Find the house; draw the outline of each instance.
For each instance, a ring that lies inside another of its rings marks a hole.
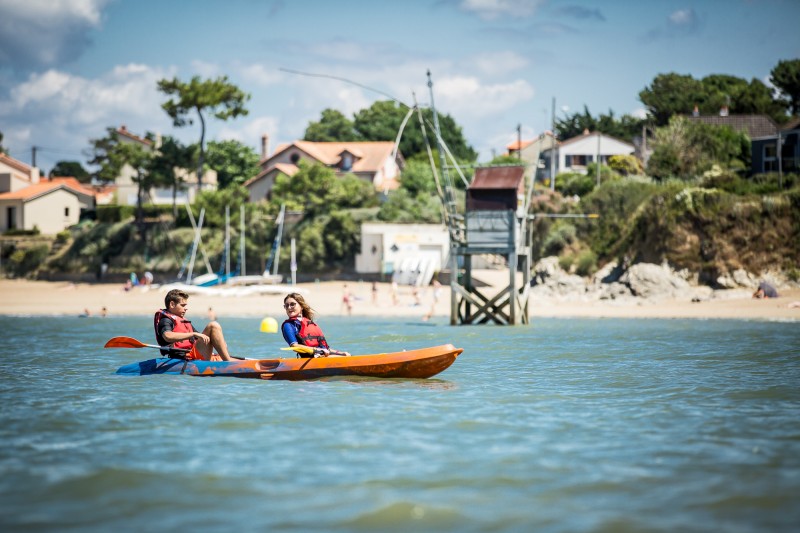
[[[729,115],[726,108],[722,108],[719,115],[694,115],[685,117],[688,121],[701,123],[714,126],[727,126],[736,131],[745,133],[752,139],[777,135],[778,127],[772,118],[764,115]]]
[[[549,179],[550,169],[550,156],[553,147],[557,142],[550,131],[541,134],[537,139],[516,141],[506,146],[507,151],[507,155],[516,157],[523,161],[526,165],[526,171],[525,176],[530,177],[540,168],[538,175]]]
[[[122,169],[119,176],[113,181],[116,188],[116,200],[119,205],[137,205],[138,185],[134,180],[137,171],[127,164]],[[175,169],[176,175],[185,185],[177,190],[175,201],[181,204],[188,202],[192,204],[197,194],[197,172],[190,172],[185,169]],[[119,143],[137,144],[148,151],[158,151],[162,140],[158,135],[154,141],[136,135],[129,131],[123,124],[116,132]],[[173,193],[172,188],[161,188],[155,187],[145,192],[144,202],[162,205],[171,205],[173,201]],[[212,170],[204,172],[202,190],[217,190],[217,173]]]
[[[435,273],[441,270],[446,263],[450,245],[448,229],[443,225],[429,224],[410,224],[364,223],[361,228],[361,251],[355,256],[355,268],[357,273],[391,275],[394,281],[402,285],[428,285]]]
[[[635,153],[634,145],[601,133],[585,130],[583,134],[560,142],[556,148],[556,164],[555,173],[572,172],[586,174],[588,164],[594,162],[599,158],[601,164],[607,164],[610,157],[616,155],[631,155]],[[552,148],[546,151],[546,158],[551,157]],[[549,164],[543,170],[549,177]]]
[[[82,184],[72,177],[58,177],[50,179],[40,179],[38,169],[31,167],[4,154],[0,154],[0,232],[16,229],[32,230],[37,227],[42,234],[55,234],[77,223],[82,212],[95,208],[95,198],[93,189]]]
[[[775,134],[751,138],[752,154],[751,170],[753,174],[771,172],[788,172],[795,173],[800,172],[800,116],[783,126],[777,129]],[[778,146],[780,146],[780,160],[778,156]]]
[[[277,177],[281,175],[292,177],[298,170],[300,160],[321,164],[333,169],[340,176],[351,174],[372,184],[378,191],[385,192],[398,188],[400,174],[403,164],[402,156],[394,151],[394,142],[315,142],[299,140],[279,146],[272,155],[268,156],[268,137],[262,136],[262,159],[259,173],[243,184],[250,191],[250,201],[254,202],[269,199]]]
[[[685,117],[691,121],[696,121],[715,126],[727,126],[737,131],[745,133],[751,138],[751,174],[771,172],[800,172],[800,118],[796,118],[783,126],[778,126],[772,118],[764,115],[729,115],[724,107],[718,115]],[[780,160],[778,156],[778,142],[781,147]]]

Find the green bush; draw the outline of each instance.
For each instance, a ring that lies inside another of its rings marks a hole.
[[[19,247],[14,250],[9,257],[6,263],[6,267],[11,275],[15,277],[34,277],[39,267],[43,262],[49,253],[50,249],[50,244],[37,244],[27,247]]]
[[[543,249],[546,256],[558,255],[569,245],[575,241],[577,232],[575,226],[569,223],[562,222],[554,225],[550,230],[543,244]]]
[[[594,273],[597,269],[597,255],[591,250],[586,249],[579,253],[575,259],[576,273],[581,276],[588,276]]]

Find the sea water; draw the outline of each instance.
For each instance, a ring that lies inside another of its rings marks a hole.
[[[4,531],[518,531],[563,532],[685,531],[732,532],[796,531],[800,524],[800,328],[797,323],[712,320],[535,319],[530,326],[449,326],[443,317],[432,321],[322,317],[321,323],[334,346],[357,354],[396,351],[451,342],[465,351],[444,373],[428,380],[344,379],[292,382],[159,375],[140,377],[115,376],[118,366],[155,356],[151,349],[102,349],[106,339],[123,334],[153,343],[150,317],[69,318],[0,317],[3,344],[0,368],[0,528]],[[220,317],[233,353],[251,357],[286,355],[280,335],[259,333],[260,319]]]

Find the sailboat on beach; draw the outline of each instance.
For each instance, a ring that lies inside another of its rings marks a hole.
[[[238,265],[235,270],[231,271],[229,208],[226,206],[226,223],[225,246],[222,264],[219,272],[215,273],[211,270],[200,241],[200,234],[202,227],[203,209],[196,227],[186,283],[175,283],[168,286],[170,288],[179,288],[188,293],[229,296],[241,296],[253,294],[279,294],[292,291],[297,292],[307,292],[292,285],[281,284],[282,276],[277,273],[286,207],[282,206],[277,222],[278,226],[277,233],[270,256],[264,271],[261,275],[246,275],[245,266],[245,223],[244,206],[240,208],[240,248]],[[209,273],[192,278],[192,272],[198,249],[202,252]],[[270,266],[274,271],[270,274]]]

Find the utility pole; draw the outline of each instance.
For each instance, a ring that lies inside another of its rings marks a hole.
[[[601,137],[601,133],[597,130],[597,145],[596,166],[597,186],[600,187],[600,182],[601,176],[600,165]]]
[[[35,168],[36,166],[36,158],[37,148],[36,146],[32,146],[31,148],[32,154],[32,162],[31,166]]]
[[[551,118],[551,122],[552,142],[551,147],[550,170],[550,187],[551,191],[555,191],[555,158],[557,157],[556,150],[556,143],[555,118],[555,110],[556,100],[554,96],[552,99]]]
[[[522,149],[521,140],[521,124],[518,124],[517,129],[518,150],[518,158],[521,162],[522,160],[522,152],[521,154]]]

